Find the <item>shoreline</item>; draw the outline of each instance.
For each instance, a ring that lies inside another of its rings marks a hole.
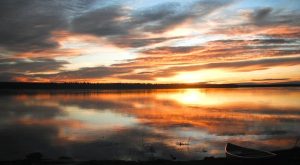
[[[271,151],[279,155],[277,157],[270,159],[262,159],[258,160],[246,159],[240,160],[242,159],[229,159],[225,157],[217,157],[219,158],[211,157],[206,157],[201,160],[193,160],[183,161],[169,160],[161,159],[157,160],[139,161],[135,161],[113,160],[77,160],[67,157],[61,157],[61,159],[43,159],[34,153],[35,156],[24,159],[17,160],[3,161],[0,160],[0,164],[7,165],[20,165],[27,164],[32,165],[30,164],[47,165],[62,165],[66,164],[71,165],[154,165],[152,164],[159,165],[216,165],[227,165],[235,164],[252,165],[256,163],[263,163],[275,165],[283,165],[287,164],[292,165],[296,165],[300,164],[300,147],[293,148],[284,150]]]
[[[179,161],[167,160],[162,160],[140,161],[133,161],[111,160],[90,160],[86,161],[66,160],[30,160],[26,159],[22,160],[2,161],[0,161],[0,164],[7,165],[21,165],[25,164],[32,165],[34,164],[39,165],[154,165],[152,164],[159,165],[227,165],[236,164],[249,165],[265,163],[265,164],[280,165],[285,165],[287,164],[292,165],[296,165],[300,164],[300,159],[289,159],[281,158],[269,160],[232,160],[225,158],[221,158],[207,157],[206,159],[200,160]]]
[[[196,83],[186,84],[182,83],[170,84],[162,84],[140,83],[46,83],[24,82],[0,82],[0,90],[67,90],[65,91],[72,90],[129,90],[145,90],[168,89],[185,89],[196,88],[200,89],[211,88],[261,88],[284,87],[300,87],[300,82],[288,83],[279,83],[257,84],[248,84],[244,83],[238,84],[216,84]]]

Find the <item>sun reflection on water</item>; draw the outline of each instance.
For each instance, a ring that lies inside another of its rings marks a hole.
[[[74,94],[67,93],[55,94],[43,93],[30,95],[26,94],[3,97],[0,102],[4,110],[0,111],[0,128],[9,128],[12,135],[6,137],[24,137],[21,143],[26,143],[28,150],[37,145],[30,143],[33,139],[40,139],[46,136],[45,143],[40,144],[39,148],[47,148],[48,144],[59,149],[60,145],[70,147],[75,154],[75,146],[85,147],[88,152],[97,153],[97,157],[102,154],[102,159],[119,159],[123,157],[129,157],[133,159],[143,159],[143,154],[136,157],[131,153],[144,153],[143,145],[154,147],[159,158],[169,158],[170,153],[181,155],[181,159],[200,159],[206,156],[223,156],[224,142],[232,142],[256,146],[262,146],[270,150],[290,147],[294,142],[294,137],[300,134],[298,127],[300,120],[299,105],[300,89],[283,89],[277,88],[261,89],[192,89],[164,90],[117,92],[86,92]],[[5,144],[1,142],[7,140],[0,137],[0,145]],[[11,142],[15,144],[14,138],[8,138]],[[81,148],[77,154],[82,157]],[[50,130],[44,133],[40,130]],[[115,150],[121,151],[116,155]],[[187,143],[191,145],[177,145]],[[32,133],[27,135],[27,131]],[[38,128],[38,134],[35,133]],[[17,145],[16,149],[21,147]]]
[[[205,93],[202,92],[198,90],[194,89],[189,89],[185,91],[181,94],[178,94],[174,96],[173,97],[179,101],[181,103],[191,105],[196,105],[200,102],[204,100],[205,100]]]
[[[158,94],[157,98],[163,100],[167,99],[170,100],[176,101],[178,103],[183,105],[194,106],[195,106],[216,105],[221,104],[224,102],[224,99],[222,98],[209,95],[207,95],[206,90],[202,89],[184,89],[179,92],[173,93],[166,93]]]

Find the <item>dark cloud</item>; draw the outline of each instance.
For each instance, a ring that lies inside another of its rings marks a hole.
[[[60,61],[52,59],[39,58],[31,59],[6,58],[2,59],[0,59],[0,81],[8,82],[11,81],[36,81],[40,78],[34,75],[41,72],[58,72],[65,64],[69,64],[65,61]]]
[[[209,1],[205,0],[203,1],[199,1],[194,3],[190,6],[184,8],[184,10],[179,10],[180,4],[174,3],[170,3],[154,6],[148,9],[149,10],[140,11],[138,16],[133,18],[141,27],[141,22],[143,27],[144,28],[140,28],[144,31],[148,31],[154,33],[158,33],[163,32],[167,30],[183,23],[188,20],[194,20],[201,19],[206,16],[212,13],[218,9],[232,3],[232,0],[218,1]]]
[[[282,116],[285,115],[291,115],[300,116],[300,112],[296,109],[292,109],[292,108],[288,110],[286,109],[274,108],[266,107],[264,108],[266,109],[257,111],[252,111],[252,114],[257,114],[274,115]],[[237,109],[232,111],[235,111],[233,112],[245,113],[249,113],[249,109]],[[285,119],[283,118],[282,118],[283,120]]]
[[[38,50],[49,49],[57,47],[58,45],[57,43],[51,40],[52,35],[51,34],[52,31],[61,29],[66,26],[66,20],[62,16],[62,11],[60,8],[59,4],[55,3],[57,1],[39,1],[33,0],[29,1],[15,0],[4,0],[0,2],[0,7],[1,15],[0,19],[1,23],[0,30],[0,46],[13,51],[23,51]]]
[[[41,77],[39,77],[39,74],[23,73],[4,72],[1,72],[0,75],[0,81],[5,82],[47,82],[51,81],[49,79],[45,79]]]
[[[124,64],[117,64],[110,66],[87,67],[78,69],[79,70],[67,71],[59,70],[59,68],[68,63],[64,61],[59,61],[48,59],[35,59],[35,61],[14,60],[18,63],[13,62],[7,63],[0,63],[0,69],[2,69],[0,72],[1,77],[0,80],[3,81],[20,81],[21,78],[25,81],[38,81],[42,80],[47,81],[56,81],[60,82],[77,80],[80,81],[85,81],[89,79],[100,79],[110,77],[119,77],[116,75],[129,74],[136,69],[144,68],[143,69],[147,68],[147,66],[142,65],[138,66],[127,66]],[[58,73],[49,74],[47,73],[38,73],[41,72],[46,72],[48,71],[58,71]],[[6,62],[11,60],[5,59]]]
[[[166,41],[172,39],[176,39],[176,37],[172,38],[158,37],[160,38],[150,38],[143,35],[144,32],[157,32],[158,30],[162,31],[173,24],[177,24],[181,22],[180,16],[172,17],[177,13],[173,7],[174,6],[165,4],[163,5],[156,6],[150,9],[142,10],[132,14],[131,13],[133,12],[119,5],[111,6],[106,6],[86,13],[76,18],[72,22],[72,27],[73,31],[79,33],[92,34],[97,36],[104,37],[111,42],[116,45],[122,47],[141,47],[149,45]]]
[[[179,7],[183,7],[178,3],[166,3],[153,6],[142,10],[132,11],[120,5],[107,6],[94,10],[88,12],[76,18],[72,22],[72,28],[74,32],[89,34],[107,38],[111,42],[122,47],[141,47],[169,40],[175,38],[149,38],[144,35],[145,32],[154,33],[162,33],[171,28],[179,25],[190,19],[199,19],[232,2],[233,1],[201,1],[194,4],[179,11]]]
[[[36,58],[34,59],[0,59],[0,73],[5,72],[18,73],[22,73],[24,74],[29,73],[42,72],[53,71],[57,71],[65,64],[67,64],[67,62],[63,61],[59,61],[52,59]]]
[[[270,14],[272,12],[272,8],[261,8],[263,9],[258,9],[252,14],[252,18],[255,23],[260,24],[261,24],[265,21],[267,21],[264,19],[268,19],[267,18]]]
[[[272,8],[268,7],[266,8],[262,8],[255,10],[250,14],[250,18],[253,24],[260,26],[264,26],[291,25],[295,25],[299,26],[300,14],[296,12],[290,11],[291,12],[286,12],[277,10],[277,11]]]
[[[142,72],[138,73],[134,73],[125,75],[117,75],[116,77],[123,79],[130,80],[154,80],[155,78],[154,76],[158,74],[156,72],[156,74],[152,72]]]
[[[224,69],[229,69],[233,71],[247,71],[262,70],[267,69],[271,67],[278,66],[288,66],[299,65],[300,63],[300,57],[292,57],[288,58],[276,58],[262,59],[256,60],[242,61],[222,62],[211,63],[200,65],[181,67],[174,67],[173,69],[181,71],[188,71],[204,69],[215,69],[219,68]]]
[[[145,50],[140,53],[155,55],[156,54],[173,54],[171,55],[178,54],[182,54],[191,53],[195,51],[203,49],[205,47],[199,46],[180,46],[176,47],[159,47],[152,49]]]
[[[0,46],[6,49],[14,51],[32,51],[49,49],[53,49],[59,46],[57,42],[53,40],[52,32],[60,30],[71,31],[78,33],[92,34],[97,36],[104,37],[113,42],[119,43],[116,37],[127,38],[141,38],[137,40],[133,39],[131,44],[127,45],[135,47],[165,41],[162,39],[149,39],[142,34],[146,32],[156,33],[165,31],[170,28],[179,25],[189,19],[200,18],[209,14],[219,8],[231,3],[231,1],[203,1],[197,2],[192,5],[181,10],[182,5],[178,3],[167,3],[154,6],[141,10],[133,11],[119,4],[114,5],[110,5],[103,1],[85,1],[87,0],[61,1],[56,0],[50,1],[44,1],[32,0],[28,1],[16,0],[2,0],[0,4],[1,17],[0,18],[1,23],[0,30]],[[91,9],[91,6],[96,2],[103,5],[96,9]],[[136,44],[140,41],[145,44]],[[144,40],[149,40],[148,42]]]
[[[259,70],[263,70],[268,69],[272,67],[279,66],[290,66],[299,65],[300,63],[300,57],[292,57],[288,58],[277,58],[261,59],[257,60],[239,61],[218,62],[203,64],[195,64],[193,65],[191,64],[179,66],[172,66],[166,69],[161,69],[154,72],[133,73],[129,75],[119,76],[117,77],[129,79],[144,80],[154,80],[155,78],[162,77],[167,77],[176,75],[179,72],[184,72],[201,70],[214,69],[223,69],[232,71],[237,72],[245,72]]]
[[[72,71],[62,71],[56,74],[49,74],[41,75],[37,75],[38,77],[42,77],[47,78],[58,81],[65,81],[77,79],[78,80],[83,79],[81,80],[88,79],[98,79],[115,75],[116,74],[128,73],[129,72],[133,69],[124,67],[125,68],[118,68],[102,66],[98,66],[100,67],[90,67],[82,68],[78,70]]]
[[[221,8],[226,7],[231,4],[234,3],[235,0],[199,0],[201,1],[197,1],[194,5],[193,3],[192,8],[190,8],[186,9],[190,12],[194,13],[194,15],[201,18],[201,17],[206,16],[212,13]]]
[[[259,81],[257,82],[264,81],[269,81],[267,82],[272,81],[287,81],[291,79],[289,78],[269,78],[265,79],[253,79],[250,81]]]
[[[134,15],[132,19],[134,20],[132,22],[136,25],[138,29],[141,29],[141,31],[156,33],[164,32],[165,31],[171,27],[178,25],[182,23],[187,19],[191,17],[191,15],[188,11],[182,12],[178,11],[178,6],[181,4],[173,3],[168,3],[160,5],[154,6],[150,8],[143,11],[138,11],[137,10],[138,14]]]
[[[120,5],[109,6],[105,6],[101,8],[88,12],[76,18],[72,22],[72,28],[74,32],[82,33],[93,34],[98,36],[111,37],[112,43],[114,40],[113,36],[117,36],[116,40],[120,37],[132,38],[146,31],[155,32],[154,27],[151,31],[149,27],[157,26],[153,24],[159,25],[159,29],[165,29],[161,26],[168,26],[166,20],[175,22],[170,15],[175,15],[176,13],[173,8],[174,5],[164,4],[154,7],[131,14],[133,12]],[[181,22],[181,20],[176,20],[176,22]],[[168,8],[165,7],[168,6]]]
[[[245,40],[218,40],[218,41],[226,43],[233,42],[253,42],[253,44],[258,44],[256,43],[263,44],[282,44],[293,43],[297,43],[298,40],[296,39],[292,39],[276,38],[267,38],[265,39],[261,39]]]
[[[245,14],[245,15],[249,20],[251,22],[246,23],[245,25],[267,26],[299,26],[300,14],[299,12],[295,11],[289,11],[271,8],[272,7],[264,7],[266,8],[262,8],[254,9],[254,10],[250,12]]]
[[[24,74],[17,73],[5,72],[1,72],[0,75],[0,81],[5,82],[10,82],[17,81],[17,79],[15,78],[20,77],[24,76]]]
[[[299,53],[299,44],[297,39],[268,38],[270,39],[264,39],[242,40],[219,40],[211,41],[206,44],[197,46],[189,46],[167,47],[158,47],[151,49],[146,50],[142,50],[141,53],[149,55],[149,58],[157,58],[150,55],[162,56],[171,55],[169,58],[182,56],[182,58],[191,60],[192,59],[197,60],[198,58],[205,59],[206,56],[210,58],[216,58],[220,57],[225,58],[233,58],[236,56],[240,57],[246,55],[250,53],[256,58],[255,54],[264,54],[264,56],[272,55],[273,56],[277,56],[275,55],[282,56],[293,55]]]
[[[182,37],[166,37],[148,38],[129,38],[123,37],[125,38],[119,37],[111,37],[111,40],[113,40],[114,44],[120,47],[128,47],[137,48],[146,46],[163,42],[178,39]],[[125,41],[127,42],[124,42]]]
[[[1,24],[0,29],[0,47],[7,49],[11,51],[21,52],[34,51],[39,51],[47,49],[54,49],[60,46],[52,37],[54,31],[64,30],[68,30],[69,25],[69,19],[75,16],[80,14],[89,8],[92,3],[94,3],[94,0],[89,1],[85,0],[74,0],[70,1],[64,0],[54,0],[48,1],[30,0],[26,1],[18,0],[0,0],[0,20]]]
[[[107,36],[116,35],[127,34],[130,29],[127,26],[125,21],[124,23],[121,19],[126,16],[127,11],[121,6],[107,6],[109,7],[104,7],[86,13],[76,18],[72,21],[72,28],[74,32],[91,34],[99,36]]]
[[[243,23],[232,25],[227,25],[220,27],[215,28],[210,31],[209,34],[223,34],[232,35],[251,34],[259,36],[275,37],[288,38],[299,38],[300,14],[298,11],[278,9],[278,8],[267,7],[263,8],[258,8],[251,10],[253,11],[242,12],[242,14],[245,18],[245,21]]]
[[[140,24],[141,25],[153,22],[160,21],[165,19],[170,18],[171,15],[175,15],[176,13],[176,11],[180,5],[179,3],[169,2],[170,3],[159,4],[143,10],[139,10],[135,11],[132,15],[133,22],[136,24]]]

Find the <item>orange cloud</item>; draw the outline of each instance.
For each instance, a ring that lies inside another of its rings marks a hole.
[[[273,37],[290,38],[299,38],[300,28],[299,26],[286,25],[272,26],[265,26],[245,25],[237,25],[232,27],[220,28],[213,29],[207,34],[224,34],[230,36],[237,36],[242,35],[249,36],[253,35],[260,36],[269,36]]]
[[[16,122],[23,125],[32,125],[49,126],[62,127],[75,128],[80,129],[78,128],[83,128],[85,127],[84,124],[79,121],[69,120],[65,120],[47,119],[20,119],[16,121]]]

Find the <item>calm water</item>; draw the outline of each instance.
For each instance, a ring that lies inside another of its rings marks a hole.
[[[0,159],[12,159],[23,158],[26,154],[36,151],[42,152],[47,158],[56,158],[60,156],[70,156],[81,160],[96,159],[147,160],[154,158],[170,159],[170,154],[176,156],[178,160],[202,159],[207,156],[224,156],[224,146],[227,141],[243,145],[271,150],[288,148],[294,145],[296,138],[300,136],[300,88],[246,88],[244,89],[199,89],[167,90],[108,92],[54,92],[6,94],[2,92],[0,100]]]

